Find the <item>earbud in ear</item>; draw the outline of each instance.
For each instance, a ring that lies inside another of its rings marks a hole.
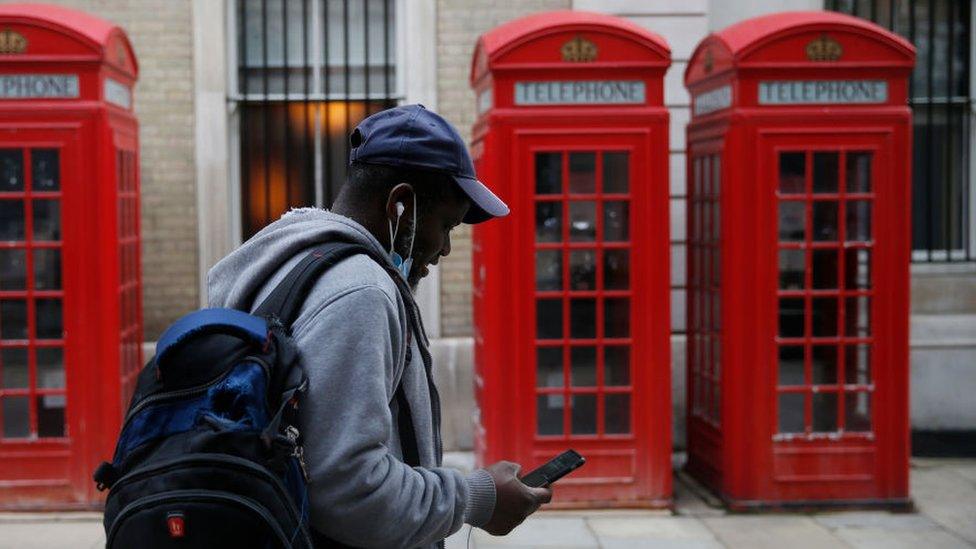
[[[397,202],[395,205],[398,219],[404,213],[405,209],[405,207],[402,202]]]

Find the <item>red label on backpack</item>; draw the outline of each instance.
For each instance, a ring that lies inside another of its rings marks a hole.
[[[184,516],[182,512],[176,512],[167,514],[167,527],[171,538],[183,538],[185,535],[185,527]]]

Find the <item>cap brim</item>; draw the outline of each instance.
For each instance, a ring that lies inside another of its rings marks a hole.
[[[477,224],[494,218],[508,215],[510,211],[509,207],[486,186],[477,179],[455,176],[456,181],[463,191],[472,200],[472,205],[463,219],[464,224]]]

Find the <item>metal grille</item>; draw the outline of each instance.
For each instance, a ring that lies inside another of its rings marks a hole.
[[[925,262],[973,261],[976,236],[972,195],[974,190],[974,179],[971,172],[971,130],[973,107],[970,85],[971,49],[971,1],[948,0],[828,0],[827,8],[868,19],[909,39],[917,47],[917,60],[910,84],[910,104],[914,112],[913,201],[913,260]]]
[[[239,112],[242,225],[243,238],[248,238],[290,208],[303,205],[330,206],[344,180],[349,151],[348,134],[366,116],[396,104],[399,96],[395,60],[395,0],[237,0],[234,20],[237,44],[237,71],[231,99]]]

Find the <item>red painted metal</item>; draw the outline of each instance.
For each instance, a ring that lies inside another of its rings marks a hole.
[[[3,181],[0,185],[0,222],[0,509],[88,508],[100,505],[90,474],[98,462],[111,456],[123,409],[134,382],[133,374],[141,363],[142,330],[139,220],[138,129],[131,98],[138,71],[136,60],[126,34],[117,26],[82,12],[38,4],[0,5],[0,76],[9,87],[0,93],[0,155],[4,156]],[[76,94],[66,87],[46,98],[11,98],[11,75],[56,75],[77,81]]]
[[[570,447],[585,455],[588,464],[557,484],[554,503],[564,507],[609,506],[661,507],[671,504],[671,443],[669,313],[668,170],[668,113],[663,104],[663,75],[670,63],[670,51],[663,39],[623,19],[576,11],[537,14],[498,27],[480,38],[472,61],[471,84],[478,95],[479,117],[473,128],[472,149],[479,175],[512,207],[510,218],[475,226],[473,246],[476,388],[478,414],[475,441],[479,464],[505,459],[520,462],[526,472]],[[646,97],[631,104],[517,105],[515,99],[516,82],[641,81]]]
[[[688,129],[688,312],[688,470],[736,509],[817,505],[908,505],[908,351],[911,113],[907,105],[907,80],[914,63],[914,47],[896,35],[863,20],[829,12],[796,12],[753,18],[706,37],[698,46],[684,75],[695,113]],[[812,81],[886,81],[887,96],[876,95],[872,104],[843,104],[825,97],[803,104],[760,103],[760,82]]]

